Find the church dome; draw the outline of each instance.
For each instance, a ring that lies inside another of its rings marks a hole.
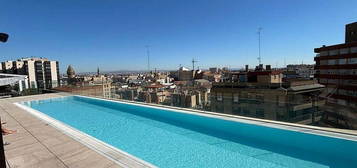
[[[67,69],[67,74],[69,78],[73,78],[75,76],[75,72],[72,66],[70,64]]]

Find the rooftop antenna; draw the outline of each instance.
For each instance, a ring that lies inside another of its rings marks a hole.
[[[192,62],[192,67],[193,65],[192,69],[193,75],[192,81],[195,81],[194,80],[196,74],[195,73],[195,68],[194,67],[196,66],[194,66],[196,62],[199,62],[195,60],[194,59],[193,57]],[[193,82],[192,83],[193,88],[195,85],[195,83]]]
[[[259,55],[257,59],[258,59],[260,65],[261,63],[261,35],[262,27],[259,27],[258,30],[257,34],[258,32],[258,41],[259,45],[258,43],[259,51]]]
[[[148,72],[150,72],[150,46],[148,45],[145,46],[146,48],[147,60]]]
[[[192,60],[192,69],[194,72],[195,68],[195,63],[197,62],[199,62],[193,59]]]

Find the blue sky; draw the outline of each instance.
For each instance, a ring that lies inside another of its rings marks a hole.
[[[180,64],[191,67],[191,59],[194,58],[200,61],[196,64],[202,68],[227,66],[233,68],[239,68],[247,64],[252,66],[258,64],[258,40],[257,31],[258,27],[263,27],[262,34],[262,63],[282,66],[285,58],[287,64],[292,63],[313,63],[313,49],[322,45],[330,45],[344,42],[344,28],[345,24],[357,21],[357,1],[352,0],[198,0],[75,0],[2,0],[0,14],[0,32],[6,32],[10,34],[9,42],[0,45],[0,60],[8,60],[31,56],[39,56],[60,61],[60,68],[62,72],[71,63],[78,72],[96,71],[98,65],[103,71],[116,70],[147,70],[147,63],[145,45],[151,45],[151,67],[159,69],[176,69]]]

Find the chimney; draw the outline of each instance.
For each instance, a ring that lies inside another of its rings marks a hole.
[[[271,65],[266,65],[266,71],[271,71]]]
[[[245,65],[245,70],[247,73],[249,69],[249,65]]]

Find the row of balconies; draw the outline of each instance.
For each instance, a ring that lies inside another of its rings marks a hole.
[[[339,58],[341,59],[336,59],[320,60],[319,62],[319,66],[322,65],[340,65],[357,64],[357,58]]]
[[[338,79],[324,78],[320,78],[319,81],[319,83],[326,85],[342,85],[354,87],[357,87],[357,80],[351,79]]]
[[[322,70],[318,70],[316,73],[316,75],[345,75],[343,76],[348,75],[357,75],[357,69],[320,69]]]
[[[325,56],[329,56],[340,55],[344,54],[357,53],[357,47],[352,47],[348,48],[345,48],[333,50],[327,51],[321,51],[320,53],[316,54],[316,57]]]

